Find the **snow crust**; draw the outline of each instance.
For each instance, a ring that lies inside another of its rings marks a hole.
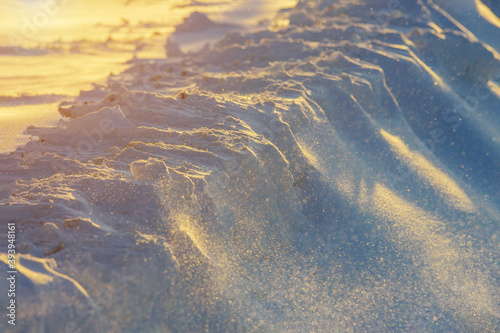
[[[256,332],[337,332],[456,331],[494,332],[500,328],[498,246],[500,159],[500,59],[497,46],[484,41],[488,29],[475,17],[454,18],[453,6],[469,1],[316,1],[300,1],[295,8],[280,11],[276,27],[249,33],[230,32],[211,47],[165,59],[133,60],[129,69],[58,109],[65,118],[54,128],[28,128],[33,140],[13,153],[0,155],[0,223],[17,222],[19,316],[14,332]],[[177,32],[207,29],[208,22],[194,13]],[[0,295],[6,295],[7,282],[0,281]],[[6,238],[0,239],[1,250],[6,248]],[[499,33],[490,26],[491,35]]]

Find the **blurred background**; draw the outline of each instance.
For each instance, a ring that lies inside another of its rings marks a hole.
[[[0,5],[0,152],[8,152],[29,139],[23,133],[28,125],[49,126],[61,119],[56,107],[61,101],[70,100],[84,90],[91,88],[93,83],[103,83],[109,75],[119,73],[127,67],[126,62],[135,58],[165,58],[165,41],[180,23],[194,11],[206,13],[211,20],[221,23],[239,24],[243,29],[251,29],[273,17],[277,9],[287,5],[292,5],[295,1],[285,0],[271,2],[263,0],[249,1],[239,0],[69,0],[1,0]]]

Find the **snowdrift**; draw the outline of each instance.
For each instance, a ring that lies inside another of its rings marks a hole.
[[[56,128],[28,128],[33,140],[13,153],[0,155],[0,191],[2,228],[9,222],[17,223],[18,272],[18,314],[16,327],[2,326],[15,332],[295,332],[498,331],[500,323],[498,245],[500,158],[500,57],[497,46],[484,41],[477,17],[454,18],[452,2],[404,2],[383,0],[353,3],[346,1],[300,1],[295,8],[279,12],[280,26],[246,34],[231,32],[210,48],[169,59],[133,60],[131,68],[59,109],[64,118]],[[5,295],[9,284],[0,282],[0,295]]]

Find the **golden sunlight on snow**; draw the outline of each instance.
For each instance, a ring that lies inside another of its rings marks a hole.
[[[392,135],[382,129],[380,131],[385,140],[390,144],[392,149],[400,155],[408,165],[418,173],[420,177],[443,194],[447,203],[458,209],[461,209],[467,211],[473,211],[474,209],[472,202],[459,186],[445,173],[431,163],[430,161],[420,154],[412,151],[409,148],[399,137]]]
[[[457,239],[447,233],[445,223],[416,206],[402,199],[396,194],[381,184],[376,184],[373,195],[373,201],[374,207],[384,220],[388,219],[385,227],[397,246],[412,254],[417,265],[421,266],[422,279],[426,281],[435,293],[442,288],[449,289],[449,295],[445,295],[446,298],[454,298],[452,308],[461,316],[473,321],[478,312],[487,316],[492,315],[498,315],[494,299],[490,297],[492,287],[488,285],[485,278],[479,273],[469,268],[473,266],[470,256]],[[450,299],[444,299],[448,303]]]
[[[483,18],[493,25],[499,28],[500,28],[500,18],[499,18],[491,11],[492,10],[479,0],[475,0],[476,5],[479,13]]]

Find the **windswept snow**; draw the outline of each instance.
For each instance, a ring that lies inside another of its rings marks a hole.
[[[230,32],[211,46],[165,59],[133,59],[131,67],[58,109],[64,117],[55,128],[29,127],[33,140],[13,153],[0,155],[0,209],[3,229],[8,222],[17,222],[19,308],[16,327],[0,326],[18,332],[419,332],[497,332],[500,328],[499,290],[500,142],[500,48],[483,37],[500,33],[481,15],[458,15],[452,7],[475,5],[473,1],[323,1],[301,1],[293,8],[280,11],[273,26],[253,32]],[[188,20],[178,32],[206,29],[218,22],[199,26]],[[6,295],[7,283],[0,282],[0,295]],[[0,240],[1,249],[6,249],[6,237]]]

